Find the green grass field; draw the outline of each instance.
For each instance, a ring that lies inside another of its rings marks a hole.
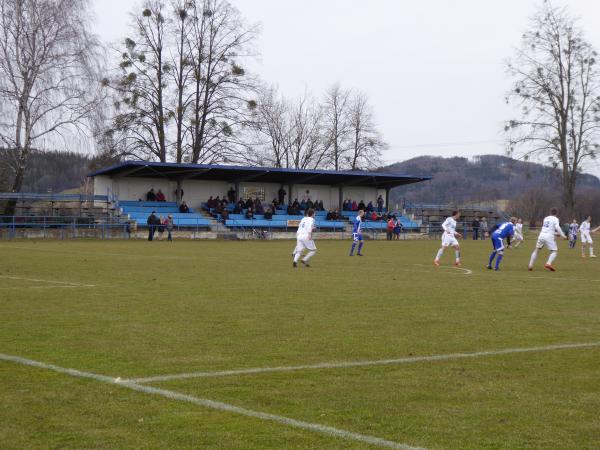
[[[446,254],[440,269],[431,264],[439,241],[366,242],[363,258],[348,258],[349,241],[318,242],[319,251],[309,268],[291,268],[292,241],[264,242],[18,241],[0,241],[0,448],[147,449],[279,449],[418,448],[438,449],[600,449],[600,260],[583,259],[561,241],[556,273],[544,271],[545,251],[531,274],[525,270],[534,241],[530,239],[520,248],[508,251],[500,273],[485,270],[490,242],[463,241],[463,271],[451,267],[452,255]],[[214,374],[223,371],[393,359],[408,359],[382,364]],[[105,380],[7,361],[9,355],[113,378]],[[127,380],[195,372],[194,377],[134,382]],[[591,345],[555,348],[563,344]]]

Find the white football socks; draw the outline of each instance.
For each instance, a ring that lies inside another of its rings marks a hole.
[[[534,265],[538,255],[538,250],[536,247],[531,255],[529,266],[529,267],[533,267],[533,265]]]
[[[303,259],[304,262],[308,262],[309,259],[313,257],[316,253],[316,251],[310,251]]]
[[[557,251],[551,251],[551,252],[548,259],[547,264],[552,265],[557,256]]]

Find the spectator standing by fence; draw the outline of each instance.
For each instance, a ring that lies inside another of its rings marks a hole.
[[[166,219],[166,223],[165,225],[168,236],[167,235],[167,240],[172,243],[172,233],[174,228],[173,217],[170,213]]]
[[[155,229],[158,219],[155,214],[155,211],[152,211],[151,215],[148,217],[147,222],[149,233],[148,237],[148,241],[153,241],[154,236],[156,229]]]
[[[482,217],[480,224],[481,239],[484,241],[489,234],[488,231],[489,231],[487,221],[485,217]]]
[[[473,240],[478,240],[479,238],[479,231],[480,223],[477,217],[475,217],[472,223]]]
[[[165,228],[165,220],[162,215],[161,215],[158,220],[157,225],[158,238],[161,242],[162,241]]]
[[[386,237],[388,241],[391,241],[393,239],[394,225],[394,218],[392,217],[388,219],[387,226],[387,230]]]
[[[400,219],[396,218],[394,218],[394,230],[393,228],[394,235],[394,239],[396,240],[400,240],[400,235],[402,231],[402,225]]]

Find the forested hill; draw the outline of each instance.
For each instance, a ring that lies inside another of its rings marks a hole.
[[[33,151],[29,163],[25,176],[22,192],[33,192],[42,193],[50,191],[59,192],[69,189],[79,188],[85,180],[86,175],[96,168],[108,165],[112,161],[106,161],[101,158],[93,157],[73,152],[45,152]],[[13,171],[11,167],[14,163],[14,157],[9,150],[0,149],[0,191],[9,191],[12,184],[13,178]]]
[[[463,204],[469,202],[481,202],[514,199],[529,190],[543,186],[556,190],[558,195],[562,191],[560,173],[556,170],[540,164],[525,162],[498,155],[484,155],[471,159],[456,157],[449,158],[426,156],[419,157],[385,167],[383,171],[403,174],[432,176],[433,180],[395,189],[391,192],[394,203],[405,197],[413,202],[434,203],[452,203]],[[600,190],[600,180],[593,175],[583,174],[579,177],[578,188],[595,188]]]

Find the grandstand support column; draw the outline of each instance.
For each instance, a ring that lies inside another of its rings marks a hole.
[[[242,198],[240,190],[240,183],[239,181],[235,181],[235,189],[236,195],[237,197],[236,202],[241,198]]]
[[[290,183],[289,185],[288,183],[288,196],[287,203],[288,207],[290,206],[293,200],[292,199],[292,190],[294,185]]]
[[[175,189],[176,197],[176,201],[177,207],[179,207],[181,203],[182,199],[182,194],[181,196],[182,188],[182,181],[181,179],[177,179],[176,190]]]
[[[340,215],[343,209],[343,187],[344,186],[340,185],[338,191],[339,192],[338,199],[338,210]]]

